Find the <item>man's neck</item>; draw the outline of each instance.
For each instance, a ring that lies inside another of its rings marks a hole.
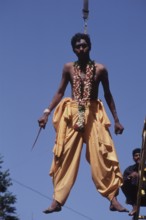
[[[82,59],[78,59],[78,63],[79,63],[81,69],[84,69],[91,60],[90,57],[89,57]]]

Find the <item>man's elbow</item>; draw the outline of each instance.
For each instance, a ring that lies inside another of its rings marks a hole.
[[[112,98],[112,96],[110,92],[106,93],[104,93],[105,100],[110,101]]]
[[[59,91],[58,96],[60,99],[64,96],[64,92],[60,92]]]

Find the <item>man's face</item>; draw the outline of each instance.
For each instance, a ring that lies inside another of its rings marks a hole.
[[[133,157],[133,161],[134,160],[136,164],[140,163],[140,153],[135,153]]]
[[[89,52],[89,47],[87,43],[84,39],[80,39],[82,40],[77,41],[75,45],[74,50],[75,54],[79,57],[83,57],[83,56],[88,54]]]

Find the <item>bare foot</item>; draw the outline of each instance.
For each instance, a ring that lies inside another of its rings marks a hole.
[[[46,214],[52,213],[53,212],[57,212],[61,211],[61,204],[55,200],[53,200],[53,201],[50,207],[49,206],[46,210],[42,211]]]
[[[137,206],[135,205],[133,205],[133,209],[130,213],[129,211],[129,216],[134,216],[136,214],[137,210]]]
[[[129,210],[128,210],[121,205],[118,201],[116,197],[114,197],[111,202],[110,206],[110,210],[112,211],[125,212],[129,212]]]

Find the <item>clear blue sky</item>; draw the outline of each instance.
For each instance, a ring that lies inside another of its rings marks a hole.
[[[11,177],[14,180],[13,185],[10,189],[17,197],[17,202],[16,204],[17,212],[21,220],[46,220],[44,219],[57,220],[73,219],[80,220],[90,219],[94,220],[99,219],[105,220],[108,219],[117,220],[130,219],[129,215],[122,213],[114,213],[109,211],[109,201],[101,196],[96,190],[91,179],[90,169],[85,159],[85,145],[83,149],[80,168],[77,180],[73,189],[61,213],[46,215],[41,212],[50,204],[52,196],[53,190],[51,179],[48,175],[52,159],[52,150],[54,143],[55,134],[52,124],[52,114],[49,120],[45,131],[42,132],[40,136],[34,151],[30,150],[38,130],[37,119],[41,116],[42,112],[49,104],[58,86],[60,79],[63,65],[67,62],[76,60],[70,45],[70,40],[73,34],[77,32],[83,32],[82,8],[83,0],[0,0],[0,103],[0,152],[4,158],[4,169],[10,169]],[[89,9],[88,32],[90,35],[92,42],[91,58],[105,65],[109,71],[110,87],[115,100],[118,113],[121,122],[125,128],[124,133],[120,136],[116,136],[113,131],[113,119],[104,100],[102,87],[100,87],[99,97],[103,100],[112,124],[111,131],[117,152],[122,173],[127,165],[134,163],[132,162],[131,151],[136,147],[141,147],[141,137],[144,120],[146,113],[146,99],[145,95],[146,75],[146,0],[89,0]],[[120,190],[119,199],[124,206],[125,198]],[[65,96],[70,96],[70,89],[68,87]],[[18,180],[20,184],[14,182]],[[127,204],[127,208],[132,209]]]

